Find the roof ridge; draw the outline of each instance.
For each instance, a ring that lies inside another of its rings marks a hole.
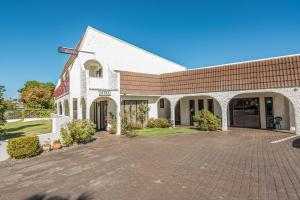
[[[188,71],[197,70],[202,69],[218,67],[223,67],[231,65],[234,65],[243,64],[255,62],[266,61],[276,59],[286,58],[300,56],[300,53],[295,53],[297,54],[291,54],[280,56],[264,58],[251,60],[237,62],[227,63],[223,64],[215,65],[200,67],[189,69],[186,70]]]

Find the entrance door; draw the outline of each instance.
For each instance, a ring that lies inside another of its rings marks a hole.
[[[175,125],[180,125],[181,121],[180,112],[180,101],[178,101],[175,107]]]
[[[193,125],[193,117],[195,114],[195,101],[193,100],[189,100],[189,104],[190,116],[190,125]]]
[[[233,99],[230,104],[231,122],[231,126],[237,127],[252,128],[260,128],[260,111],[259,113],[260,107],[259,102],[259,98],[245,98],[243,99]]]
[[[269,129],[273,129],[274,127],[274,122],[273,105],[273,98],[271,97],[265,97],[265,106],[266,122],[266,128]]]
[[[94,122],[96,125],[96,129],[99,130],[106,130],[107,124],[107,101],[99,101],[94,104],[95,108],[94,106],[95,111],[94,109]]]

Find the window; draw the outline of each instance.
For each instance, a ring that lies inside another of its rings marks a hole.
[[[203,99],[199,99],[198,102],[198,111],[200,111],[204,109],[204,100]]]
[[[77,109],[78,111],[77,106],[78,108],[77,103],[77,98],[73,98],[73,119],[77,119]]]
[[[212,113],[214,113],[214,110],[213,99],[209,99],[207,100],[208,106],[208,110]]]
[[[160,99],[160,108],[164,108],[164,99]]]

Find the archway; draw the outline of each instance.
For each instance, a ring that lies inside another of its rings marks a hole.
[[[251,92],[239,94],[233,97],[229,103],[228,108],[228,124],[232,127],[253,128],[272,129],[295,130],[295,119],[294,108],[290,100],[284,95],[280,93],[274,92]]]
[[[104,130],[105,131],[111,129],[109,128],[113,126],[114,125],[109,122],[112,120],[109,120],[113,118],[117,119],[117,106],[116,102],[112,99],[108,97],[100,97],[96,99],[95,99],[91,105],[90,108],[90,120],[92,120],[96,125],[96,129],[100,131],[100,130]]]
[[[64,100],[64,115],[66,116],[70,116],[69,105],[69,104],[68,100]]]
[[[82,115],[82,119],[86,119],[86,103],[84,98],[81,98],[81,107]]]
[[[158,118],[161,118],[170,120],[171,116],[171,106],[170,101],[166,98],[160,98],[159,100],[158,98],[157,105],[157,114]]]
[[[98,61],[94,60],[88,60],[84,65],[85,69],[89,71],[89,77],[102,78],[103,76],[103,68],[102,66]]]
[[[183,125],[187,126],[194,125],[193,116],[203,109],[207,109],[215,115],[222,119],[222,110],[219,102],[214,98],[210,96],[204,95],[195,96],[185,96],[178,100],[175,105],[175,111],[174,109],[175,119],[175,124],[178,125]]]

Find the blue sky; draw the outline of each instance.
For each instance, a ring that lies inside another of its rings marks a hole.
[[[17,90],[28,80],[51,81],[56,82],[68,56],[57,53],[57,46],[64,46],[74,47],[88,25],[94,27],[114,36],[190,68],[256,59],[291,54],[300,53],[300,1],[263,1],[259,0],[245,1],[238,0],[184,1],[129,1],[87,1],[54,1],[31,1],[1,0],[0,5],[0,43],[1,47],[0,60],[0,84],[4,84],[7,90],[6,97],[18,97]]]

